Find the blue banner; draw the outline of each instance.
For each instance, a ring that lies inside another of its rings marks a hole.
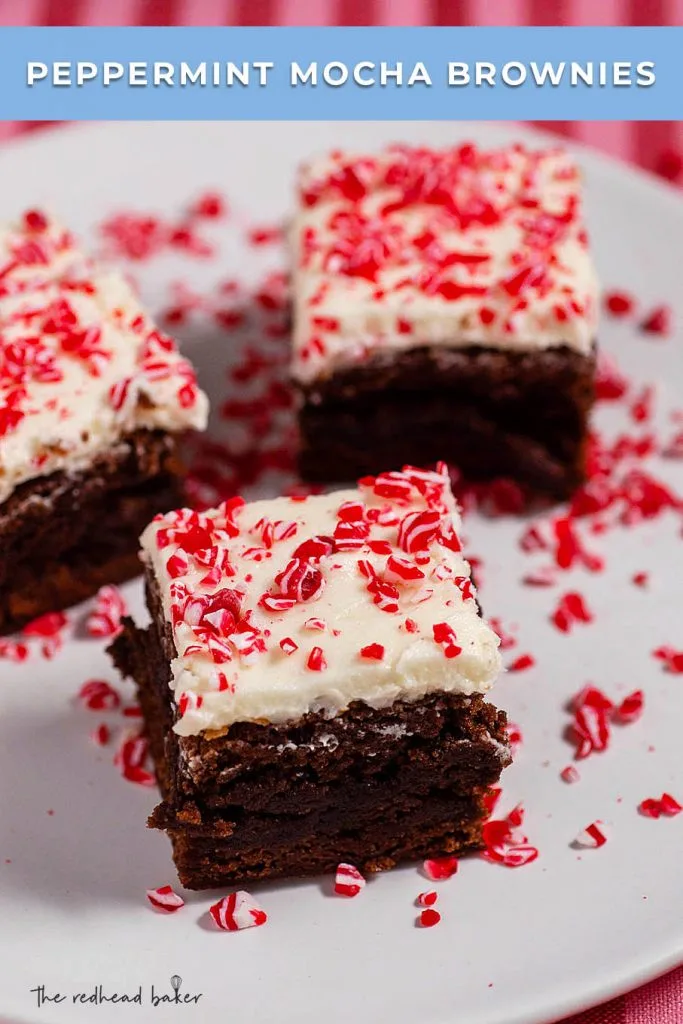
[[[0,118],[16,120],[149,120],[288,119],[305,120],[479,119],[580,120],[677,120],[683,118],[683,28],[185,28],[0,28]]]

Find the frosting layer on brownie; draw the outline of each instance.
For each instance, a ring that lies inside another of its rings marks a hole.
[[[116,444],[123,435],[140,428],[179,431],[206,426],[207,397],[198,389],[192,365],[178,353],[173,340],[156,329],[122,275],[96,267],[76,247],[69,233],[37,211],[30,211],[18,226],[0,228],[0,502],[4,501],[19,483],[60,470],[77,470],[86,467],[94,455]]]
[[[292,373],[303,384],[394,350],[426,346],[483,346],[522,350],[565,345],[585,355],[590,352],[597,328],[598,288],[583,218],[580,172],[570,156],[558,148],[532,152],[520,144],[488,152],[469,144],[442,151],[395,146],[375,156],[358,156],[337,152],[303,167],[299,179],[299,209],[294,225],[294,331]]]
[[[205,514],[183,509],[158,517],[142,534],[143,557],[160,592],[165,619],[171,629],[177,654],[171,666],[178,720],[174,729],[183,736],[220,729],[238,721],[287,722],[315,710],[334,716],[357,700],[377,708],[439,691],[469,693],[487,691],[501,668],[497,636],[480,616],[468,563],[463,556],[459,535],[461,521],[446,473],[409,469],[362,480],[357,488],[299,500],[285,497],[246,504],[236,498]]]

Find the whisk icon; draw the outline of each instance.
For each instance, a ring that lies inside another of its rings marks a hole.
[[[177,975],[173,975],[170,980],[170,982],[174,992],[176,1002],[179,1001],[179,992],[182,982],[182,978]]]

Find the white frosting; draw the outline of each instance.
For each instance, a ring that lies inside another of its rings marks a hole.
[[[191,365],[179,355],[171,339],[159,333],[144,312],[127,281],[118,273],[104,271],[90,264],[63,229],[51,222],[36,232],[25,223],[18,228],[0,228],[0,503],[22,482],[60,470],[75,471],[86,467],[95,455],[114,446],[123,435],[140,427],[173,431],[206,427],[207,398],[198,388]]]
[[[590,352],[597,330],[598,286],[583,221],[580,175],[570,157],[559,149],[535,152],[517,146],[491,152],[455,149],[439,152],[396,147],[371,158],[338,153],[304,167],[300,176],[301,201],[294,225],[294,331],[292,373],[303,384],[384,353],[427,345],[454,348],[470,345],[525,350],[565,345],[583,354]],[[519,288],[511,279],[521,271],[528,271],[527,284]],[[453,283],[478,292],[455,294]]]
[[[282,498],[251,503],[226,516],[225,507],[202,515],[184,510],[157,518],[142,535],[143,557],[155,576],[178,654],[171,665],[175,700],[181,714],[174,730],[183,735],[221,729],[237,721],[292,722],[311,710],[336,715],[357,699],[377,709],[399,700],[414,700],[434,691],[470,693],[487,691],[501,668],[497,636],[479,615],[467,562],[461,554],[438,541],[443,531],[460,530],[460,518],[445,475],[421,471],[385,476],[428,485],[432,492],[426,499],[408,483],[409,497],[399,501],[378,496],[370,486],[309,498],[303,502]],[[391,525],[372,524],[368,537],[358,550],[335,551],[314,562],[325,582],[321,594],[284,611],[266,611],[258,604],[263,594],[280,592],[274,578],[287,566],[295,550],[310,537],[333,535],[342,503],[362,501],[365,514],[381,508],[387,512]],[[240,655],[230,622],[219,653],[230,660],[214,662],[199,619],[208,596],[227,587],[242,594],[240,616],[252,625],[263,649]],[[368,590],[368,579],[359,569],[359,559],[369,563],[381,578],[386,571],[389,551],[411,562],[420,561],[424,578],[409,585],[396,583],[398,611],[382,611]],[[398,518],[429,508],[438,511],[438,532],[419,553],[407,554],[399,545]],[[295,533],[264,548],[261,538],[264,522],[295,525]],[[435,639],[433,628],[437,623],[452,627],[462,652],[447,658],[444,643]],[[309,668],[309,656],[315,647],[322,649],[326,666],[321,672]],[[382,660],[369,660],[359,652],[372,643],[384,647]],[[200,565],[187,548],[210,542],[211,552],[200,551]],[[210,564],[220,566],[215,581],[204,582]],[[288,655],[279,644],[292,639],[298,648]],[[381,542],[382,553],[373,552],[367,542]],[[224,559],[228,558],[235,575],[226,574]],[[322,620],[323,629],[316,629],[310,619]]]

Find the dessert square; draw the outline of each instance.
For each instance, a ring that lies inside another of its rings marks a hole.
[[[335,152],[302,168],[294,233],[292,375],[300,395],[301,471],[310,480],[346,479],[404,464],[430,465],[443,458],[474,482],[509,477],[533,494],[561,500],[583,481],[588,417],[593,398],[598,291],[583,215],[580,170],[561,149],[532,151],[519,144],[488,152],[469,144],[441,151],[395,145],[376,156]]]
[[[170,835],[180,881],[190,889],[208,888],[244,880],[329,872],[342,860],[370,872],[390,868],[401,860],[467,851],[480,845],[486,793],[510,759],[504,714],[483,699],[501,668],[497,636],[482,618],[460,539],[461,521],[444,466],[435,472],[409,468],[362,479],[356,488],[301,499],[283,497],[246,504],[238,497],[204,514],[184,509],[158,517],[141,536],[151,625],[143,630],[129,621],[111,649],[118,668],[136,681],[163,799],[149,821]]]
[[[119,582],[138,573],[137,543],[140,532],[154,515],[183,501],[176,439],[187,429],[205,427],[208,404],[189,363],[179,355],[172,340],[155,328],[122,275],[96,266],[77,248],[69,232],[39,211],[28,211],[17,225],[0,227],[0,633],[11,631],[44,612],[61,609],[90,595],[103,583]]]

